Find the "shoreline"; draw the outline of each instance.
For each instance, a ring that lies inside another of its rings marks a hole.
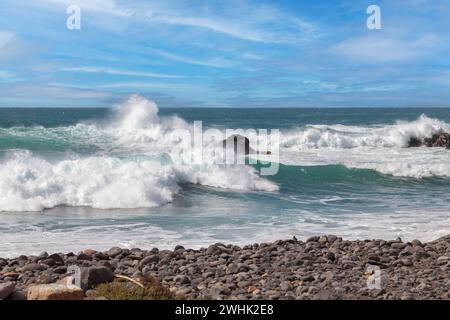
[[[153,279],[179,297],[190,299],[334,299],[450,299],[450,235],[425,243],[415,240],[408,242],[398,240],[346,240],[333,235],[311,237],[305,241],[294,239],[255,244],[241,247],[230,244],[213,244],[206,248],[195,250],[177,246],[173,250],[145,249],[124,249],[115,247],[103,252],[87,249],[77,253],[57,253],[51,254],[43,253],[38,256],[22,256],[8,259],[0,257],[0,298],[4,288],[14,286],[8,297],[14,299],[25,299],[30,286],[60,282],[67,276],[67,266],[79,266],[84,283],[84,296],[88,297],[94,285],[111,281],[114,274],[139,279]]]

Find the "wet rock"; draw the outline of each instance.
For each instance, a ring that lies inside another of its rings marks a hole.
[[[415,137],[411,138],[408,144],[409,147],[419,147],[423,146],[428,147],[441,147],[445,148],[450,149],[450,134],[445,132],[444,132],[434,134],[430,137],[429,137],[422,139],[415,138]]]
[[[15,288],[15,284],[11,282],[6,282],[8,283],[0,283],[0,300],[3,300],[7,298],[13,293]]]

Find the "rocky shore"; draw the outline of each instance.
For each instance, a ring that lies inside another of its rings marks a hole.
[[[55,254],[42,253],[38,256],[22,256],[11,259],[0,259],[0,299],[113,299],[122,296],[107,296],[112,288],[100,289],[102,285],[120,280],[126,282],[128,286],[144,287],[147,283],[157,284],[157,294],[142,294],[146,297],[160,298],[213,299],[401,299],[450,299],[450,235],[428,243],[418,241],[404,242],[400,239],[387,241],[381,240],[348,241],[333,235],[308,238],[305,242],[295,239],[250,245],[242,247],[218,243],[199,250],[193,250],[178,246],[172,251],[154,248],[149,250],[112,248],[104,252],[87,249],[79,253]],[[78,276],[68,277],[68,268],[79,272]],[[81,288],[68,284],[78,277]]]

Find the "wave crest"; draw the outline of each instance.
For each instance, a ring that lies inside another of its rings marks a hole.
[[[303,129],[291,130],[284,133],[280,147],[292,150],[296,150],[324,148],[335,148],[346,149],[362,147],[407,147],[411,138],[422,139],[443,131],[450,131],[450,126],[446,123],[437,119],[430,118],[423,114],[416,120],[411,122],[397,121],[395,124],[378,127],[347,126],[341,125],[310,125]]]

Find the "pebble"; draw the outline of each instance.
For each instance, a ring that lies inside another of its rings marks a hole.
[[[332,235],[309,237],[305,242],[294,239],[249,245],[242,247],[217,243],[199,250],[191,250],[177,245],[174,250],[112,248],[104,253],[89,249],[79,253],[55,254],[42,253],[38,256],[22,256],[10,259],[0,258],[0,288],[8,282],[15,282],[15,292],[25,292],[29,286],[41,283],[53,284],[67,276],[67,267],[75,264],[82,268],[83,289],[88,289],[96,284],[112,281],[114,274],[134,277],[139,280],[150,278],[155,279],[174,292],[189,299],[392,299],[447,299],[449,294],[450,274],[450,235],[427,243],[416,240],[405,242],[399,240],[381,240],[347,241]],[[365,273],[369,265],[379,267],[383,281],[380,289],[367,289],[367,278],[375,273]]]

